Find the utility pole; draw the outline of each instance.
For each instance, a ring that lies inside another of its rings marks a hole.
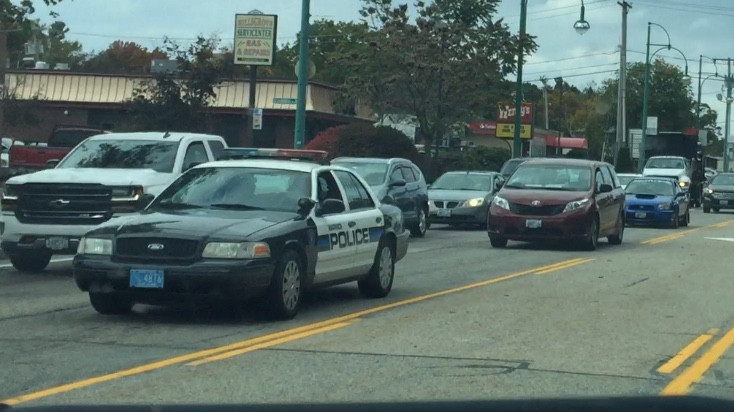
[[[726,86],[727,90],[726,105],[726,113],[725,136],[723,159],[724,161],[724,171],[727,172],[729,171],[729,164],[730,160],[729,155],[729,140],[730,128],[731,114],[732,92],[731,58],[727,58],[727,71]]]
[[[626,73],[627,65],[626,61],[627,43],[627,19],[628,11],[632,5],[625,0],[618,2],[622,9],[622,30],[620,56],[620,64],[617,111],[617,127],[616,141],[614,153],[614,166],[617,166],[619,158],[619,152],[622,146],[626,141]]]
[[[2,19],[0,19],[0,137],[3,137],[5,132],[4,125],[4,104],[6,96],[5,76],[6,64],[8,60],[7,53],[7,34],[2,24]]]
[[[527,9],[528,0],[520,0],[521,7],[520,24],[519,44],[517,68],[516,90],[515,103],[515,119],[512,158],[522,157],[522,142],[520,136],[522,124],[522,101],[523,97],[522,88],[522,75],[524,56],[524,49],[526,33]]]
[[[541,81],[543,84],[543,88],[544,110],[544,127],[546,131],[549,129],[548,106],[548,96],[547,79],[542,77]]]
[[[294,148],[299,149],[303,148],[305,140],[306,112],[306,103],[308,79],[308,67],[309,55],[308,50],[309,34],[310,0],[302,0],[301,23],[301,27],[299,43],[299,65],[297,85],[297,101],[295,125],[294,138]]]

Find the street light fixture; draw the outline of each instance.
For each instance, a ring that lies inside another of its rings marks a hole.
[[[683,78],[684,81],[690,81],[690,77],[688,74],[688,62],[686,56],[678,48],[671,46],[669,33],[663,26],[652,22],[648,22],[646,49],[645,72],[643,91],[642,126],[641,140],[639,146],[639,156],[638,169],[640,172],[644,169],[645,161],[645,155],[647,128],[648,98],[648,92],[650,80],[650,61],[657,53],[663,50],[675,50],[685,59],[685,70]],[[654,25],[662,29],[665,33],[668,40],[667,44],[650,44],[651,27]],[[651,55],[650,54],[650,46],[662,46]]]
[[[576,32],[580,35],[585,34],[590,28],[590,24],[585,19],[585,8],[583,0],[582,2],[580,14],[580,18],[574,24],[574,28]]]

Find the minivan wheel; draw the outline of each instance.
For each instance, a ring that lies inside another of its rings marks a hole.
[[[497,235],[490,235],[489,237],[491,246],[494,248],[505,248],[508,243],[508,239],[504,237]]]
[[[598,244],[599,230],[599,221],[598,217],[595,217],[588,231],[587,237],[583,244],[583,249],[590,251],[596,250]]]
[[[621,214],[618,219],[617,226],[617,230],[615,234],[607,237],[608,242],[613,245],[617,245],[622,244],[625,225],[623,216]]]

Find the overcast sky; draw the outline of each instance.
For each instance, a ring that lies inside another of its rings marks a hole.
[[[135,41],[149,48],[161,45],[164,36],[184,42],[194,39],[198,34],[217,35],[230,44],[235,13],[245,13],[255,9],[279,16],[278,33],[279,43],[294,41],[300,26],[301,0],[293,0],[65,0],[53,8],[70,28],[69,38],[80,41],[86,51],[101,50],[114,40]],[[619,45],[621,41],[621,9],[616,0],[586,0],[586,19],[592,28],[582,37],[571,28],[579,16],[581,0],[529,0],[528,33],[537,36],[538,52],[529,58],[525,70],[525,80],[532,81],[544,76],[551,78],[562,76],[570,83],[580,87],[601,83],[603,79],[614,76],[619,64]],[[686,54],[695,94],[697,90],[698,61],[700,55],[718,58],[734,57],[734,0],[631,0],[632,7],[628,16],[628,61],[644,61],[647,21],[665,26],[670,35],[670,43]],[[358,20],[362,0],[311,0],[311,19]],[[704,82],[702,101],[710,103],[719,113],[719,125],[724,126],[725,105],[716,101],[716,94],[722,92],[723,81],[713,78]],[[520,0],[503,0],[498,17],[503,17],[513,32],[519,30]],[[651,43],[668,43],[663,30],[653,26]],[[659,52],[669,62],[684,65],[681,55],[674,51]],[[46,22],[48,9],[38,0],[37,17]],[[713,74],[715,67],[711,61],[704,59],[703,72]],[[718,73],[726,73],[726,62],[718,63]],[[394,3],[413,3],[413,0],[395,0]]]

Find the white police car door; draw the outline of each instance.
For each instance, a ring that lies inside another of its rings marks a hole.
[[[371,195],[364,185],[352,172],[340,170],[333,171],[342,187],[347,200],[348,212],[348,219],[347,223],[357,247],[357,255],[355,259],[357,274],[365,274],[373,264],[379,242],[384,230],[383,214],[376,208],[376,204]]]
[[[318,253],[314,283],[323,283],[355,275],[355,257],[357,253],[357,246],[348,224],[350,220],[346,209],[347,204],[340,187],[331,171],[327,170],[321,170],[317,174],[313,185],[316,199],[320,202],[329,199],[342,201],[346,207],[342,213],[323,214],[319,212],[319,206],[315,208],[313,218],[317,232]]]

